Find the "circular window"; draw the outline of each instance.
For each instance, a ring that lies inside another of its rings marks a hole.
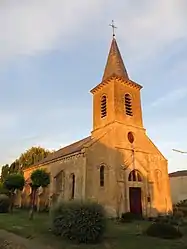
[[[128,135],[127,136],[130,143],[133,143],[134,141],[134,136],[132,132],[128,132]]]

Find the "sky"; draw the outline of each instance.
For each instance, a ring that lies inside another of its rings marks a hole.
[[[149,136],[168,160],[169,172],[186,169],[187,163],[187,154],[172,152],[172,148],[187,151],[187,131],[186,127],[187,121],[187,76],[186,72],[187,64],[187,33],[186,29],[187,17],[187,0],[117,0],[96,0],[92,1],[82,0],[0,0],[0,80],[1,94],[0,105],[0,165],[13,162],[23,152],[33,146],[40,146],[51,149],[57,149],[89,135],[92,128],[92,97],[89,91],[101,81],[112,37],[112,31],[109,25],[114,18],[116,27],[116,38],[130,78],[143,86],[141,94],[142,102],[144,125]]]

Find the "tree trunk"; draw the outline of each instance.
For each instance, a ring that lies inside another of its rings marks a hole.
[[[14,201],[14,191],[10,191],[10,201],[9,212],[12,213],[13,213]]]
[[[32,189],[31,198],[31,208],[29,214],[29,219],[32,220],[34,216],[34,209],[35,205],[36,193],[37,189],[33,188],[35,189]]]

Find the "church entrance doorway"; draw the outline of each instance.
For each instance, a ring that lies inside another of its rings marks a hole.
[[[142,214],[142,208],[141,193],[142,195],[141,191],[141,187],[131,187],[129,188],[129,192],[130,208],[130,212],[137,214]]]

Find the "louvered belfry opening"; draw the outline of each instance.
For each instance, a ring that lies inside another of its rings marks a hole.
[[[107,116],[107,99],[106,95],[103,95],[101,99],[101,118],[103,118]]]
[[[133,116],[132,107],[132,100],[130,95],[129,94],[125,94],[125,109],[126,115],[131,116]]]
[[[100,168],[100,187],[104,187],[104,172],[105,170],[103,164]]]

